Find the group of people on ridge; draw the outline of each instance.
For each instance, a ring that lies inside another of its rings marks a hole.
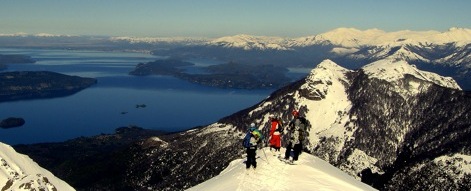
[[[268,142],[271,151],[272,149],[276,152],[280,152],[282,136],[287,136],[285,140],[287,140],[285,153],[283,158],[281,158],[281,154],[278,154],[279,158],[284,161],[291,164],[298,160],[300,154],[302,150],[302,143],[305,136],[305,132],[307,124],[307,120],[300,115],[298,111],[295,110],[292,112],[293,118],[285,129],[283,126],[280,118],[274,115],[270,116],[269,127],[270,128],[268,136],[269,137]],[[249,129],[245,138],[244,139],[243,144],[246,149],[247,156],[246,165],[247,170],[252,166],[254,169],[257,167],[256,156],[256,151],[259,144],[260,146],[264,137],[255,124],[256,123],[251,123]]]

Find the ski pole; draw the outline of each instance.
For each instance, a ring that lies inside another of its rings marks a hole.
[[[268,165],[269,163],[269,162],[266,154],[264,150],[264,148],[262,148],[262,150],[266,158],[267,162]]]

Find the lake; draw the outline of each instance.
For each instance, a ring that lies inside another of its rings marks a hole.
[[[59,50],[37,49],[14,49],[0,48],[0,54],[20,54],[29,55],[38,62],[31,64],[25,64],[9,65],[8,71],[52,71],[70,75],[97,78],[98,84],[70,96],[48,99],[41,99],[0,103],[0,119],[11,117],[22,117],[27,122],[22,127],[7,129],[0,129],[0,141],[9,144],[24,144],[44,142],[58,142],[82,136],[90,136],[113,133],[116,128],[125,126],[134,125],[144,128],[174,132],[212,123],[221,118],[256,104],[268,96],[273,90],[249,90],[213,88],[187,82],[173,77],[163,76],[154,76],[140,77],[127,75],[137,64],[163,58],[144,53]],[[189,60],[200,66],[221,63],[213,60]],[[135,107],[144,103],[146,107]]]

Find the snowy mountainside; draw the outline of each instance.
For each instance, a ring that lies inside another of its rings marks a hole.
[[[219,121],[235,125],[234,121],[241,125],[240,121],[254,121],[261,125],[262,131],[267,132],[268,115],[273,114],[281,116],[285,125],[290,119],[290,111],[297,108],[310,121],[310,127],[307,132],[309,139],[304,142],[305,150],[331,163],[357,179],[366,182],[381,190],[393,190],[402,187],[412,187],[424,179],[412,180],[405,178],[411,175],[419,175],[424,177],[433,171],[437,179],[452,176],[453,181],[448,184],[432,182],[433,186],[444,188],[471,187],[466,181],[471,177],[465,173],[469,167],[465,160],[456,159],[460,164],[454,166],[455,172],[463,172],[461,177],[440,172],[453,172],[453,170],[445,171],[434,162],[428,160],[458,153],[461,156],[471,156],[470,143],[465,137],[471,136],[471,115],[471,96],[469,92],[463,92],[452,79],[419,70],[403,61],[384,59],[370,64],[359,70],[347,70],[328,60],[322,62],[304,79],[274,93],[260,104]],[[427,171],[416,166],[428,165]]]
[[[2,188],[2,190],[41,190],[48,191],[65,190],[63,191],[76,190],[69,185],[55,176],[50,172],[42,168],[36,163],[27,156],[18,153],[10,146],[0,142],[0,185]]]
[[[326,162],[318,158],[307,153],[303,153],[296,165],[290,165],[277,159],[278,152],[271,151],[267,148],[257,149],[257,170],[252,169],[246,170],[244,163],[245,159],[237,159],[231,162],[228,167],[223,170],[220,174],[210,179],[187,190],[188,191],[198,190],[213,191],[218,191],[222,190],[226,191],[263,190],[279,191],[300,190],[330,190],[334,191],[349,190],[359,190],[357,191],[376,190],[371,187],[358,181]],[[281,153],[284,153],[284,149],[281,149]]]
[[[387,81],[391,83],[399,83],[401,78],[405,78],[406,75],[411,75],[421,80],[426,81],[432,82],[434,84],[444,87],[461,90],[458,84],[450,77],[445,77],[438,75],[434,73],[423,71],[418,70],[415,66],[411,65],[404,61],[397,61],[390,59],[386,59],[384,60],[380,60],[362,67],[363,71],[370,77],[379,79]],[[409,82],[408,86],[412,87],[407,90],[416,90],[420,91],[421,89],[420,85],[423,85],[420,83]],[[399,88],[396,92],[402,92]],[[415,93],[410,91],[408,92]]]

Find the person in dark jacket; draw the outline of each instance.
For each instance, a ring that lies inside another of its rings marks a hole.
[[[285,155],[284,159],[288,162],[293,163],[298,160],[299,154],[301,153],[302,149],[302,143],[304,139],[304,135],[306,126],[307,124],[307,120],[303,117],[300,116],[298,111],[294,110],[292,114],[294,118],[293,119],[289,124],[288,129],[288,134],[289,140],[286,148]]]

